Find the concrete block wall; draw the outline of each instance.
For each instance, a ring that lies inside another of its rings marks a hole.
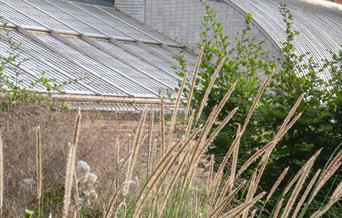
[[[115,5],[119,9],[158,31],[170,37],[178,42],[191,48],[200,42],[200,34],[202,30],[201,25],[203,17],[205,14],[203,1],[199,0],[116,0]],[[207,1],[209,5],[215,9],[219,21],[224,25],[226,34],[233,37],[245,27],[245,19],[244,15],[226,3],[215,1]],[[252,36],[261,41],[266,41],[266,46],[268,50],[277,50],[272,44],[258,28],[254,27],[252,29]]]
[[[144,10],[145,0],[115,0],[115,7],[119,9],[132,17],[142,22],[144,22]]]

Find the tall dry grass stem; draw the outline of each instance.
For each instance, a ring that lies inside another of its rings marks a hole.
[[[210,214],[211,210],[219,200],[217,198],[220,186],[221,186],[222,180],[224,178],[223,173],[226,165],[233,150],[231,149],[229,149],[226,154],[223,160],[220,164],[218,170],[217,170],[213,180],[212,190],[213,190],[209,200],[209,208],[208,210]],[[226,184],[228,185],[224,185],[224,187],[228,187],[230,182],[229,177],[226,181]],[[239,132],[237,132],[236,137],[238,137]],[[224,192],[223,195],[225,194]]]
[[[119,186],[120,169],[121,168],[120,165],[120,139],[119,135],[116,139],[114,148],[115,150],[115,179],[114,177],[115,181],[115,188],[116,190]]]
[[[263,192],[251,200],[251,201],[243,203],[236,207],[230,210],[222,216],[220,217],[229,218],[235,218],[241,216],[241,215],[244,210],[248,210],[251,207],[258,201],[267,193]]]
[[[248,189],[245,201],[246,203],[251,201],[253,198],[257,188],[256,180],[258,172],[256,171],[255,171],[252,176],[250,180]],[[249,210],[247,207],[242,213],[242,218],[247,218]]]
[[[237,137],[238,141],[237,139],[236,142],[231,145],[232,147],[232,160],[231,167],[230,172],[231,170],[228,180],[229,180],[228,185],[228,189],[231,190],[232,190],[235,182],[236,171],[238,162],[238,158],[240,142],[239,137]],[[241,124],[237,124],[237,136],[240,136],[242,130],[241,128]]]
[[[122,192],[124,192],[126,187],[135,182],[131,181],[126,181],[114,191],[111,197],[107,208],[104,215],[104,218],[108,218],[112,217],[114,210],[117,199],[121,193]]]
[[[147,199],[153,191],[155,188],[158,182],[163,176],[169,172],[165,170],[169,165],[169,164],[173,162],[177,157],[184,149],[188,144],[196,138],[201,131],[201,127],[200,127],[195,130],[185,142],[183,142],[183,138],[179,139],[175,146],[171,147],[171,148],[159,162],[156,168],[140,194],[138,198],[134,212],[133,217],[140,217],[141,213],[143,209],[143,205],[146,203]],[[182,146],[176,154],[175,155],[175,150],[180,146],[178,145],[182,145]]]
[[[164,98],[161,99],[160,108],[160,129],[161,145],[161,150],[162,158],[165,154],[165,123],[165,105]]]
[[[147,115],[147,107],[145,107],[145,108],[140,119],[138,126],[137,131],[134,138],[132,148],[131,154],[130,152],[129,157],[128,166],[127,168],[126,181],[131,181],[133,177],[133,173],[135,164],[137,160],[137,159],[141,144],[142,144],[142,138],[145,124]],[[128,184],[125,188],[123,194],[126,196],[128,193],[130,185]]]
[[[189,95],[187,100],[187,104],[185,112],[186,119],[189,114],[192,102],[193,94],[196,87],[196,84],[199,71],[202,60],[202,59],[204,52],[204,47],[201,47],[196,62],[193,74],[192,83],[190,88]]]
[[[188,138],[192,129],[193,129],[193,124],[194,118],[196,113],[195,110],[193,110],[189,119],[188,120],[187,126],[185,132],[185,137]]]
[[[215,129],[206,142],[206,146],[207,146],[212,143],[215,139],[216,137],[220,132],[230,121],[236,113],[238,111],[238,107],[235,108],[231,111],[227,117],[226,116],[222,122],[221,121],[218,127],[216,128]]]
[[[300,200],[297,204],[295,209],[292,215],[292,218],[296,218],[307,197],[310,192],[312,189],[321,171],[320,169],[318,170],[317,170],[315,174],[307,186],[304,193],[302,195]]]
[[[37,180],[36,191],[38,204],[37,215],[39,217],[41,217],[41,205],[42,187],[42,164],[42,139],[40,126],[36,127],[36,182]]]
[[[301,117],[302,113],[300,113],[291,121],[290,121],[302,100],[303,100],[304,96],[304,94],[302,94],[297,100],[295,104],[293,106],[285,119],[279,129],[274,139],[261,149],[260,149],[253,154],[241,167],[237,174],[238,176],[242,175],[243,172],[262,155],[266,152],[268,151],[272,151],[273,149],[281,139],[286,133],[294,124],[297,120]]]
[[[166,191],[167,189],[165,196],[160,205],[161,205],[159,209],[158,218],[161,218],[166,207],[169,199],[179,178],[180,177],[184,167],[185,162],[187,161],[187,157],[190,151],[189,149],[184,156],[182,158],[173,176],[172,177],[170,184],[166,187]]]
[[[74,129],[73,140],[72,144],[77,147],[78,145],[79,140],[80,138],[81,122],[82,115],[81,114],[81,110],[79,109],[75,120]]]
[[[224,168],[226,165],[231,154],[232,154],[235,148],[236,151],[236,146],[239,146],[240,142],[240,140],[255,110],[261,98],[261,97],[265,91],[268,84],[272,77],[272,74],[268,76],[268,77],[264,82],[262,87],[258,93],[256,99],[254,100],[250,109],[247,116],[241,129],[239,127],[237,132],[236,137],[232,143],[226,155],[220,165],[217,173],[214,180],[216,185],[214,191],[215,189],[214,194],[211,198],[210,203],[214,203],[213,202],[217,195],[217,191],[220,184],[219,180],[217,179],[221,178]],[[231,190],[235,181],[236,169],[232,168],[231,173],[228,180],[228,186],[229,190]],[[232,86],[233,90],[237,84],[233,84]],[[220,104],[219,105],[219,109],[220,108],[224,107]]]
[[[205,140],[211,129],[214,122],[213,118],[218,111],[217,110],[217,106],[215,106],[210,114],[208,119],[204,126],[200,136],[199,137],[198,143],[196,143],[194,147],[192,157],[191,155],[190,161],[185,174],[183,182],[183,187],[187,187],[184,185],[189,181],[190,181],[193,175],[194,170],[197,166],[203,153],[205,152],[206,147]]]
[[[229,89],[220,102],[218,106],[218,111],[222,111],[222,110],[230,98],[232,94],[235,90],[237,85],[237,82],[233,82]],[[218,118],[216,117],[213,119],[215,120]]]
[[[283,206],[284,198],[281,198],[279,202],[277,204],[276,203],[275,210],[272,217],[274,218],[278,218],[282,207]]]
[[[301,175],[297,182],[297,183],[293,190],[285,207],[283,213],[281,217],[284,218],[288,218],[291,210],[298,196],[302,189],[307,178],[316,159],[319,154],[320,154],[321,150],[318,150],[309,160],[304,166],[302,169]]]
[[[223,66],[225,62],[225,59],[222,59],[219,64],[212,76],[209,84],[205,93],[203,97],[196,117],[197,122],[201,116],[203,110],[207,103],[208,98],[214,85],[216,81],[219,76],[219,72],[220,73]]]
[[[217,202],[219,202],[214,205],[209,205],[208,215],[209,214],[211,215],[208,217],[215,217],[219,216],[228,204],[232,201],[234,196],[245,186],[246,182],[247,181],[243,181],[233,190],[227,195],[227,193],[225,193],[226,197],[225,195],[223,199],[221,202],[217,201]],[[213,206],[214,208],[210,207]]]
[[[336,203],[342,199],[342,181],[341,181],[330,198],[328,204],[321,209],[315,212],[310,218],[317,218],[321,217]]]
[[[76,153],[79,140],[81,125],[81,111],[79,110],[75,120],[75,123],[73,135],[73,144],[69,143],[69,149],[67,162],[66,171],[65,183],[64,188],[65,188],[64,197],[64,201],[62,217],[67,218],[68,216],[70,206],[71,202],[72,187],[74,182],[75,165],[76,159]]]
[[[308,203],[310,204],[320,190],[326,183],[331,177],[340,167],[342,163],[342,149],[329,164],[324,170],[318,180],[317,186],[315,187],[313,192],[312,195],[311,195]]]
[[[3,217],[3,212],[4,194],[4,163],[3,146],[3,138],[1,130],[0,133],[0,217]]]
[[[73,175],[75,170],[76,152],[76,146],[72,145],[74,144],[69,143],[69,149],[67,162],[66,173],[64,189],[65,189],[64,196],[64,200],[63,213],[62,217],[65,218],[69,217],[68,216],[70,206],[71,202],[71,198],[73,181]]]
[[[79,217],[80,203],[80,196],[78,184],[78,180],[76,172],[76,167],[74,170],[74,196],[76,207],[75,212],[74,212],[76,217]]]
[[[276,190],[283,180],[287,174],[289,169],[289,167],[287,167],[287,168],[283,170],[283,171],[274,184],[271,189],[266,199],[268,200],[272,197]]]
[[[215,157],[213,154],[211,156],[210,154],[209,168],[209,172],[207,182],[207,193],[210,195],[212,183],[213,181],[214,173]]]
[[[172,114],[170,127],[169,132],[169,136],[168,134],[169,140],[167,146],[167,151],[172,146],[173,140],[173,136],[176,123],[181,100],[183,95],[184,90],[188,76],[188,73],[186,72],[182,81],[177,97],[174,107],[173,113]]]
[[[154,122],[154,113],[152,112],[150,117],[149,130],[149,135],[148,150],[147,167],[147,176],[149,177],[151,175],[153,168],[153,140]]]
[[[42,193],[42,147],[41,134],[41,130],[39,125],[36,129],[36,177],[37,183],[36,188],[37,188],[36,192],[38,201],[40,202],[41,197]]]
[[[315,156],[320,151],[322,150],[320,150],[316,152],[315,155],[310,158],[301,168],[296,174],[290,181],[285,188],[284,193],[283,195],[287,194],[293,186],[298,180],[302,174],[305,170],[308,164],[310,164],[310,160],[312,160]]]
[[[258,171],[259,171],[258,175],[256,179],[256,185],[258,186],[265,169],[270,158],[272,152],[275,147],[279,142],[282,138],[287,132],[301,116],[302,114],[303,113],[299,113],[288,125],[283,128],[285,129],[280,129],[279,131],[266,150],[261,160],[261,166],[260,166]],[[288,115],[291,116],[291,114]]]

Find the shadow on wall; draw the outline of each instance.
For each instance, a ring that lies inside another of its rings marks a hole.
[[[70,0],[73,1],[86,3],[93,4],[104,5],[109,6],[113,6],[115,1],[116,0]]]

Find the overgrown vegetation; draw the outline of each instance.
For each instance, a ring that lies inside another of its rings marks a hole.
[[[150,116],[148,135],[144,135],[148,114],[148,107],[142,114],[128,154],[122,157],[117,153],[116,160],[114,164],[116,169],[111,183],[100,198],[96,190],[97,176],[92,173],[90,167],[82,161],[77,162],[77,150],[82,131],[82,118],[80,110],[76,116],[72,140],[68,147],[68,153],[65,171],[65,179],[64,188],[60,187],[58,192],[50,196],[45,194],[46,186],[43,182],[42,161],[44,157],[41,130],[38,126],[35,131],[36,143],[36,173],[34,189],[37,201],[24,212],[26,217],[136,217],[251,217],[265,213],[270,217],[297,217],[302,212],[305,216],[320,217],[342,198],[342,181],[329,197],[327,203],[312,213],[305,210],[305,205],[310,204],[327,182],[331,179],[342,163],[342,151],[331,157],[325,168],[315,171],[313,167],[322,150],[316,151],[295,174],[289,183],[283,189],[279,186],[287,174],[293,170],[286,169],[273,184],[271,189],[261,191],[259,187],[271,156],[278,143],[303,114],[297,111],[299,107],[303,103],[304,95],[300,95],[298,99],[292,103],[292,107],[273,138],[254,154],[252,159],[239,166],[238,153],[242,136],[246,133],[247,127],[253,120],[253,115],[270,81],[270,76],[259,90],[243,122],[237,125],[237,131],[223,159],[215,171],[214,165],[217,158],[213,155],[207,156],[207,151],[220,130],[232,121],[233,117],[237,114],[238,108],[234,109],[218,124],[220,114],[225,105],[234,95],[238,82],[230,84],[230,88],[222,99],[213,109],[208,119],[199,126],[195,125],[196,115],[200,110],[193,111],[190,117],[182,127],[183,133],[179,138],[173,133],[176,125],[175,119],[180,104],[181,93],[177,97],[174,113],[171,117],[170,125],[164,126],[164,113],[160,114],[160,135],[154,135],[154,116]],[[137,160],[142,151],[144,137],[148,139],[147,170],[137,172],[136,167],[141,164]],[[263,210],[257,203],[261,201],[266,203],[278,190],[282,190],[277,204],[273,206],[271,211]],[[0,137],[0,182],[4,184],[3,163],[6,159],[2,152],[3,144]],[[253,175],[249,178],[244,176],[243,172],[248,170],[255,163],[259,166],[253,169]],[[118,138],[113,149],[119,149],[121,142]],[[0,202],[7,198],[0,191]],[[4,216],[8,215],[5,208],[1,208]],[[167,140],[159,140],[162,134]],[[185,83],[179,90],[182,94]],[[306,181],[310,182],[308,186],[304,186]],[[160,108],[164,107],[163,101]],[[139,174],[139,178],[134,177]]]
[[[7,111],[11,110],[11,107],[16,107],[22,105],[27,105],[52,106],[53,104],[51,97],[53,93],[59,93],[63,92],[64,86],[76,82],[73,80],[58,82],[56,79],[45,76],[46,72],[40,71],[35,71],[35,74],[30,82],[27,73],[22,70],[21,66],[26,60],[21,57],[20,44],[14,40],[9,29],[7,28],[7,24],[5,23],[0,25],[0,30],[2,30],[2,34],[5,34],[10,48],[6,51],[7,55],[1,57],[0,68],[0,109],[2,111]],[[60,102],[59,107],[66,110],[69,106],[64,102]]]
[[[321,168],[334,152],[342,151],[342,131],[341,121],[342,101],[342,46],[337,53],[331,52],[332,60],[322,60],[323,64],[318,63],[312,58],[310,53],[299,55],[295,52],[294,40],[300,33],[293,28],[293,18],[291,13],[285,5],[279,5],[280,12],[283,16],[286,27],[287,38],[283,44],[281,57],[273,57],[265,50],[264,42],[260,42],[250,36],[252,14],[246,14],[246,28],[234,38],[225,35],[223,25],[218,22],[215,11],[207,5],[203,24],[202,40],[199,46],[203,48],[203,55],[198,75],[199,89],[195,89],[191,95],[188,87],[186,93],[187,97],[194,98],[193,110],[201,107],[201,102],[210,86],[213,86],[201,115],[202,123],[208,119],[212,110],[223,97],[232,82],[238,81],[235,94],[225,106],[221,114],[221,120],[235,107],[239,106],[239,110],[231,123],[226,126],[217,137],[209,153],[220,156],[230,149],[229,144],[233,141],[237,128],[233,123],[241,123],[248,112],[257,93],[257,88],[261,86],[260,78],[264,75],[273,74],[268,90],[263,96],[250,124],[241,140],[241,144],[239,152],[240,165],[249,160],[250,157],[275,135],[277,128],[286,116],[284,112],[290,110],[291,104],[301,93],[305,93],[305,103],[298,108],[304,113],[301,117],[286,135],[272,153],[261,187],[267,189],[273,184],[274,179],[288,166],[294,169],[298,169],[304,164],[305,160],[315,153],[318,149],[323,148],[322,154],[317,161],[316,169]],[[178,72],[183,75],[187,67],[181,55],[177,57],[180,64]],[[271,207],[275,205],[280,193],[277,192],[268,204]],[[320,79],[319,74],[330,72],[331,77],[326,80]],[[331,182],[326,188],[327,192],[338,184]],[[342,178],[341,172],[334,177],[339,182]],[[255,169],[252,168],[245,174],[251,176]],[[218,73],[214,70],[221,64],[222,68]],[[326,196],[322,195],[319,201],[324,201]]]

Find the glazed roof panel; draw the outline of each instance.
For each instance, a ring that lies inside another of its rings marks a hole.
[[[155,32],[121,13],[112,8],[60,0],[55,1],[49,0],[0,0],[0,7],[4,22],[9,24],[7,30],[0,30],[0,59],[5,58],[11,48],[11,39],[18,47],[17,52],[24,61],[17,67],[22,73],[23,86],[29,88],[31,83],[42,74],[58,83],[65,83],[64,93],[76,94],[152,98],[158,98],[174,92],[179,83],[179,79],[171,65],[175,63],[173,55],[178,49],[175,42],[167,37]],[[16,76],[12,69],[8,68],[5,73],[10,77]],[[38,85],[35,89],[43,90]]]

